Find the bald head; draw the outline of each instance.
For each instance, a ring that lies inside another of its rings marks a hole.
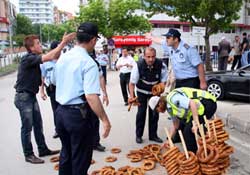
[[[146,49],[145,47],[144,56],[145,62],[150,66],[154,64],[156,57],[156,52],[155,48],[151,47],[147,47]]]

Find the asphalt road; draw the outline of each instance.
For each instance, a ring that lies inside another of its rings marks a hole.
[[[99,169],[106,165],[111,165],[117,168],[125,165],[140,166],[140,163],[130,163],[126,156],[129,150],[140,148],[150,143],[154,143],[148,141],[147,122],[143,138],[144,142],[141,146],[135,143],[135,120],[136,108],[132,106],[132,109],[129,113],[123,103],[119,82],[118,72],[108,72],[107,82],[107,87],[110,100],[110,105],[105,108],[108,114],[112,124],[112,129],[110,135],[106,140],[102,139],[101,143],[107,147],[106,152],[102,153],[98,152],[94,152],[93,159],[97,162],[93,165],[92,165],[89,172],[93,170]],[[13,87],[16,80],[16,72],[7,76],[0,78],[0,107],[1,111],[0,124],[0,136],[1,140],[0,145],[0,175],[46,175],[44,174],[56,175],[57,173],[53,168],[54,164],[49,162],[49,157],[44,158],[46,164],[36,165],[25,163],[21,148],[20,131],[20,117],[18,112],[13,103],[14,96],[15,92]],[[248,164],[250,160],[250,144],[249,136],[227,128],[232,139],[228,142],[234,145],[236,150],[231,159],[231,167],[227,174],[234,175],[250,175],[250,168]],[[60,149],[60,143],[59,139],[53,139],[54,130],[52,114],[49,101],[42,101],[38,95],[41,112],[43,117],[44,131],[47,144],[52,149]],[[164,127],[169,127],[171,123],[167,118],[167,114],[161,114],[159,122],[158,136],[165,139]],[[123,150],[118,156],[118,161],[111,163],[105,163],[104,161],[105,157],[111,155],[110,149],[114,147],[119,147]],[[147,172],[146,175],[163,175],[167,174],[164,169],[158,164],[156,168],[152,171]],[[236,102],[228,101],[220,102],[220,106],[225,107],[223,104],[230,105]],[[32,137],[32,141],[35,153],[37,154],[37,150],[33,135]],[[226,107],[228,113],[232,109]],[[182,147],[179,143],[178,147]],[[99,131],[102,132],[102,127]]]

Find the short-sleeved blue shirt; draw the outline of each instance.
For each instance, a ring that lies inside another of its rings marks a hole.
[[[84,94],[99,94],[100,90],[99,73],[97,65],[84,48],[77,46],[75,47],[61,56],[57,62],[55,68],[55,75],[54,80],[56,83],[57,90],[56,91],[56,101],[60,103],[61,105],[65,105],[80,104],[84,102],[81,96]]]
[[[182,41],[181,40],[178,47],[176,50],[172,47],[171,46],[170,55],[173,66],[173,70],[175,74],[176,79],[184,79],[198,77],[198,71],[197,66],[202,63],[201,59],[196,48],[188,45]]]
[[[56,63],[56,60],[54,60],[52,61],[45,62],[42,64],[40,64],[41,73],[43,78],[44,78],[44,82],[47,87],[52,84],[52,80],[54,72],[54,68]]]

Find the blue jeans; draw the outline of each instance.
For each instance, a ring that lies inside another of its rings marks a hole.
[[[34,128],[34,132],[35,140],[37,144],[39,153],[40,152],[42,152],[48,149],[45,140],[43,132],[43,129],[42,120],[38,103],[36,97],[36,95],[30,93],[24,92],[20,93],[16,93],[14,103],[15,105],[18,109],[20,113],[21,121],[22,124],[21,129],[21,138],[23,150],[25,156],[33,155],[33,149],[31,141],[31,134],[32,128]]]

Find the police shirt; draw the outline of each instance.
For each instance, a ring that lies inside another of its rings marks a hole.
[[[105,54],[100,54],[96,59],[101,66],[107,66],[108,64],[109,59],[107,55]]]
[[[42,64],[40,66],[42,77],[44,78],[44,82],[47,87],[52,84],[52,80],[54,71],[55,63],[56,65],[56,60],[52,60],[54,61],[49,61]]]
[[[186,109],[184,110],[189,110],[189,106],[190,100],[187,96],[180,93],[175,93],[170,100],[171,100],[171,102],[177,106],[179,108]],[[171,109],[171,107],[169,103],[167,101],[167,106],[165,106],[169,109]],[[174,117],[173,120],[175,120],[178,118]]]
[[[139,73],[138,65],[136,63],[133,67],[130,78],[130,82],[134,84],[138,84],[137,83],[139,80],[139,76],[140,78]],[[161,72],[161,82],[166,82],[167,80],[168,73],[167,70],[167,66],[163,63],[161,64],[163,64]]]
[[[15,86],[17,92],[19,92],[23,91],[28,92],[34,94],[38,93],[39,89],[39,87],[41,84],[41,76],[40,65],[42,62],[42,58],[41,56],[34,53],[28,53],[22,57],[18,68],[17,80]]]
[[[161,44],[163,51],[163,57],[165,58],[169,58],[170,57],[170,53],[171,47],[168,46],[166,40],[163,40]]]
[[[181,40],[178,47],[176,50],[172,47],[171,46],[170,55],[173,66],[173,69],[176,79],[184,79],[198,77],[198,73],[197,66],[202,63],[201,59],[196,48],[188,45],[182,41]]]
[[[99,94],[100,90],[99,73],[97,65],[93,59],[89,56],[88,52],[83,47],[75,46],[74,48],[62,55],[59,59],[56,64],[55,71],[55,80],[57,89],[56,92],[56,101],[62,105],[66,105],[79,104],[84,103],[81,96],[84,94]]]

